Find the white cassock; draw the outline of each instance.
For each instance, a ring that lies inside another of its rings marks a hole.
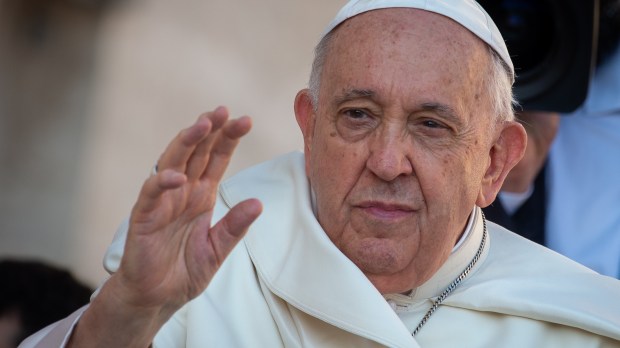
[[[330,240],[321,228],[312,211],[310,190],[304,168],[304,159],[302,153],[292,153],[249,169],[222,183],[215,219],[219,219],[230,207],[247,198],[254,197],[263,201],[264,211],[244,239],[232,252],[205,292],[179,310],[156,335],[154,347],[491,347],[620,347],[620,281],[600,275],[564,257],[514,234],[492,223],[488,223],[488,234],[479,259],[468,276],[444,301],[413,338],[412,333],[439,295],[458,277],[480,248],[483,234],[483,218],[479,208],[474,207],[464,239],[448,260],[432,278],[408,295],[381,295],[364,275]],[[40,347],[62,346],[80,314],[79,312],[35,334],[21,347]],[[126,226],[122,226],[105,258],[105,267],[112,272],[118,267],[124,243]]]

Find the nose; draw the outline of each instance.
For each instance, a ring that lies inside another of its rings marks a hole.
[[[376,137],[369,145],[369,156],[367,160],[366,167],[375,175],[385,181],[391,181],[402,175],[411,175],[413,172],[413,167],[410,158],[412,144],[408,141],[406,136],[381,134]]]

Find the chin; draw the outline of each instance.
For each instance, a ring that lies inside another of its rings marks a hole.
[[[354,251],[354,256],[350,259],[366,274],[381,275],[386,276],[399,273],[409,264],[404,255],[412,256],[412,253],[405,253],[401,246],[397,245],[397,242],[385,239],[372,238],[361,241]]]
[[[347,255],[367,277],[382,294],[393,293],[401,293],[406,292],[419,285],[420,275],[416,273],[412,266],[417,250],[408,250],[404,249],[405,245],[403,241],[395,241],[387,239],[383,239],[371,238],[357,243],[355,249],[351,250],[344,250]]]

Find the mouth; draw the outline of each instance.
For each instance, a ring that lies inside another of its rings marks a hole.
[[[391,220],[400,219],[411,216],[415,211],[415,209],[409,205],[398,203],[392,203],[372,201],[363,202],[355,206],[366,214],[378,219],[385,220]]]

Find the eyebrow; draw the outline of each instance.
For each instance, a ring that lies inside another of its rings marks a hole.
[[[362,98],[365,99],[372,99],[376,96],[376,92],[374,90],[366,89],[352,89],[346,91],[341,95],[337,96],[334,100],[334,105],[338,105],[343,103],[349,101]]]
[[[433,102],[426,102],[421,105],[421,108],[426,111],[430,111],[435,113],[457,124],[461,125],[463,122],[461,118],[459,117],[457,112],[450,106],[445,104]]]

